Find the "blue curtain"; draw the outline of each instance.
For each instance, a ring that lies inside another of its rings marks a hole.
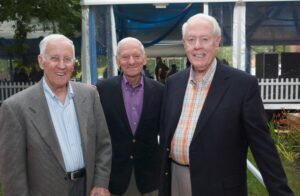
[[[89,46],[90,52],[89,50],[90,56],[90,68],[91,82],[92,84],[96,84],[97,80],[97,63],[96,46],[96,39],[95,26],[95,22],[94,15],[95,17],[94,9],[90,9],[89,12]]]

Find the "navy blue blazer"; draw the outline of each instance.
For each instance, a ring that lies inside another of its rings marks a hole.
[[[112,194],[123,194],[127,190],[132,172],[132,169],[134,169],[137,186],[141,193],[146,193],[158,189],[160,165],[161,165],[161,157],[158,143],[159,125],[160,115],[163,93],[163,85],[151,79],[144,77],[144,97],[142,111],[139,123],[135,135],[132,134],[125,108],[121,86],[121,76],[117,76],[112,78],[98,81],[97,86],[106,119],[111,137],[113,154],[112,159],[112,166],[110,178],[109,189]]]
[[[287,180],[275,147],[273,141],[268,132],[267,121],[260,94],[258,83],[256,78],[242,71],[223,65],[218,60],[216,71],[212,83],[196,126],[189,150],[190,171],[193,196],[205,195],[214,196],[247,196],[246,171],[246,162],[248,147],[251,149],[259,169],[261,172],[268,191],[271,196],[281,196],[294,195],[287,184]],[[160,189],[160,196],[170,196],[171,173],[170,169],[171,161],[169,157],[170,149],[170,144],[180,117],[186,88],[189,76],[190,69],[187,69],[170,77],[166,82],[162,118],[162,130],[165,131],[162,138],[163,154]]]

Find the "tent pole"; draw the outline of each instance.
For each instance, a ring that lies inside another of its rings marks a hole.
[[[90,65],[89,43],[89,7],[87,6],[82,6],[82,39],[81,54],[81,58],[82,76],[82,82],[86,83],[91,84]]]
[[[208,15],[209,13],[209,4],[206,2],[204,2],[203,5],[203,13]]]
[[[246,62],[245,64],[246,58],[246,32],[245,28],[246,20],[246,6],[245,2],[237,2],[235,5],[234,9],[233,22],[233,34],[232,38],[233,42],[232,44],[233,48],[232,59],[233,63],[233,67],[237,68],[244,71],[246,70]]]
[[[113,5],[110,5],[111,25],[111,29],[112,35],[111,39],[112,49],[112,57],[111,55],[112,61],[111,59],[112,65],[111,65],[112,67],[112,75],[115,76],[118,74],[118,70],[116,60],[117,45],[116,30],[115,19],[114,14]]]

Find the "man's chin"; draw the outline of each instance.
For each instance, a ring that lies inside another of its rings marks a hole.
[[[199,71],[200,72],[204,71],[208,69],[208,66],[207,66],[203,64],[193,64],[192,66],[195,71]]]

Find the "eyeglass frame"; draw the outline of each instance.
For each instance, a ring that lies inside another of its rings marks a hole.
[[[54,55],[55,56],[43,55],[43,57],[49,60],[54,63],[58,63],[61,62],[61,57]],[[70,64],[75,62],[75,58],[73,57],[63,57],[62,60],[64,64]]]

